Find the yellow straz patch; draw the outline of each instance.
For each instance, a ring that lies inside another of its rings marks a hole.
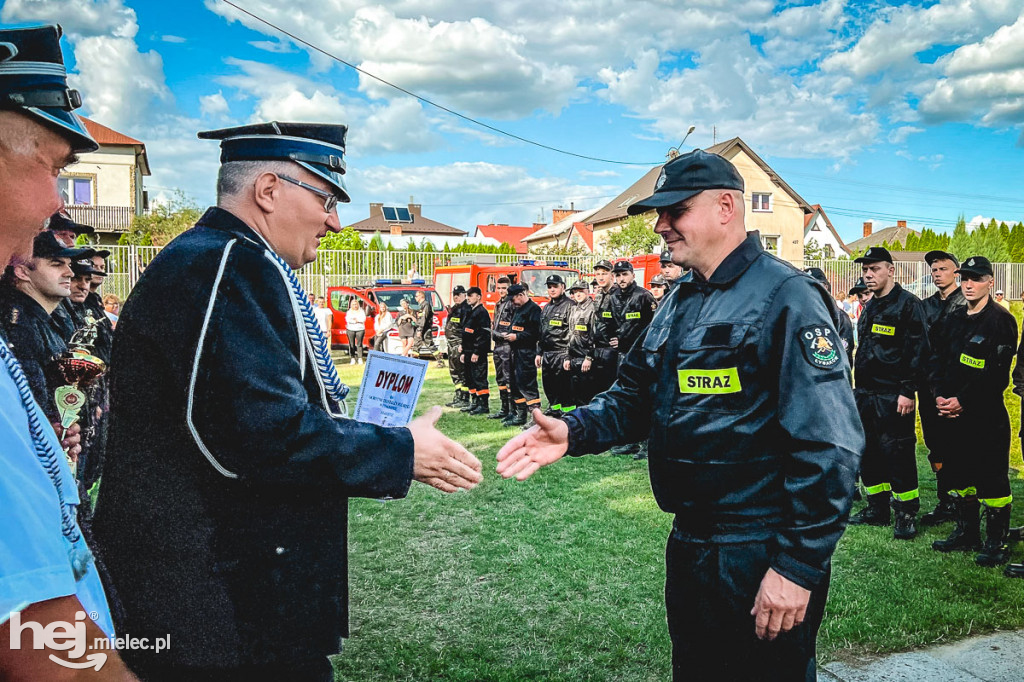
[[[872,325],[872,333],[884,335],[889,336],[894,336],[895,332],[895,327],[878,324],[877,323]]]
[[[452,317],[451,320],[453,323],[457,323],[461,322],[461,318],[457,317]]]
[[[976,369],[983,369],[985,366],[985,359],[980,359],[974,358],[965,354],[961,354],[960,358],[960,362],[963,364]]]
[[[578,324],[573,328],[578,331],[587,331],[588,327],[584,324]]]
[[[602,313],[602,317],[605,318],[611,318],[613,314],[609,311],[603,311]]]
[[[640,319],[641,317],[641,313],[639,312],[630,312],[625,314],[625,319],[629,320],[636,319]]]
[[[558,327],[563,326],[563,320],[552,319],[550,320],[549,321],[549,325]]]
[[[712,370],[678,370],[678,376],[680,392],[686,394],[726,394],[740,392],[742,388],[736,367],[724,369]]]

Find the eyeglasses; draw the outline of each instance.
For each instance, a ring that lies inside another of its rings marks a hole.
[[[318,188],[285,175],[278,174],[279,178],[303,188],[323,198],[324,198],[324,210],[328,213],[333,212],[338,202],[338,197],[334,194]]]

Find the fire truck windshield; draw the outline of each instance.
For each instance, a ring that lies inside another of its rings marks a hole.
[[[532,295],[545,297],[548,295],[546,281],[550,275],[557,275],[561,276],[567,288],[573,284],[579,276],[575,271],[563,268],[530,268],[522,270],[520,282],[529,288]]]

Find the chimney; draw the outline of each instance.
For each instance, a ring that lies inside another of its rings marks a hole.
[[[373,216],[379,215],[383,217],[382,209],[383,207],[383,203],[370,203],[370,217],[375,217]]]
[[[574,209],[555,208],[557,209],[552,209],[552,223],[555,223],[571,215],[576,212],[578,212]]]
[[[906,220],[897,220],[897,228],[904,228],[904,230],[907,226],[907,224]]]
[[[390,225],[390,235],[402,235],[402,227],[400,223],[394,223]]]
[[[863,224],[863,237],[867,237],[872,234],[873,224],[871,221],[865,221]]]
[[[408,209],[412,218],[421,217],[421,205],[414,203],[408,203]]]
[[[545,223],[541,222],[534,222],[533,225],[533,229],[536,230],[540,229],[544,227],[545,227]]]

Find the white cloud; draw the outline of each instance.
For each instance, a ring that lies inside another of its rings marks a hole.
[[[182,44],[187,42],[187,39],[183,37],[168,34],[160,37],[160,39],[164,42],[175,44]]]
[[[250,41],[248,44],[258,49],[273,53],[292,53],[296,51],[294,47],[290,43],[282,41]]]
[[[6,23],[27,22],[60,23],[67,34],[85,37],[113,35],[119,37],[134,38],[138,28],[134,10],[124,6],[122,0],[7,0],[0,12],[0,19]]]
[[[222,118],[229,114],[229,106],[221,91],[200,97],[200,107],[201,115],[205,118]]]
[[[926,130],[923,128],[907,125],[909,126],[901,126],[890,131],[888,137],[888,141],[893,144],[902,144],[912,134],[922,133]]]

